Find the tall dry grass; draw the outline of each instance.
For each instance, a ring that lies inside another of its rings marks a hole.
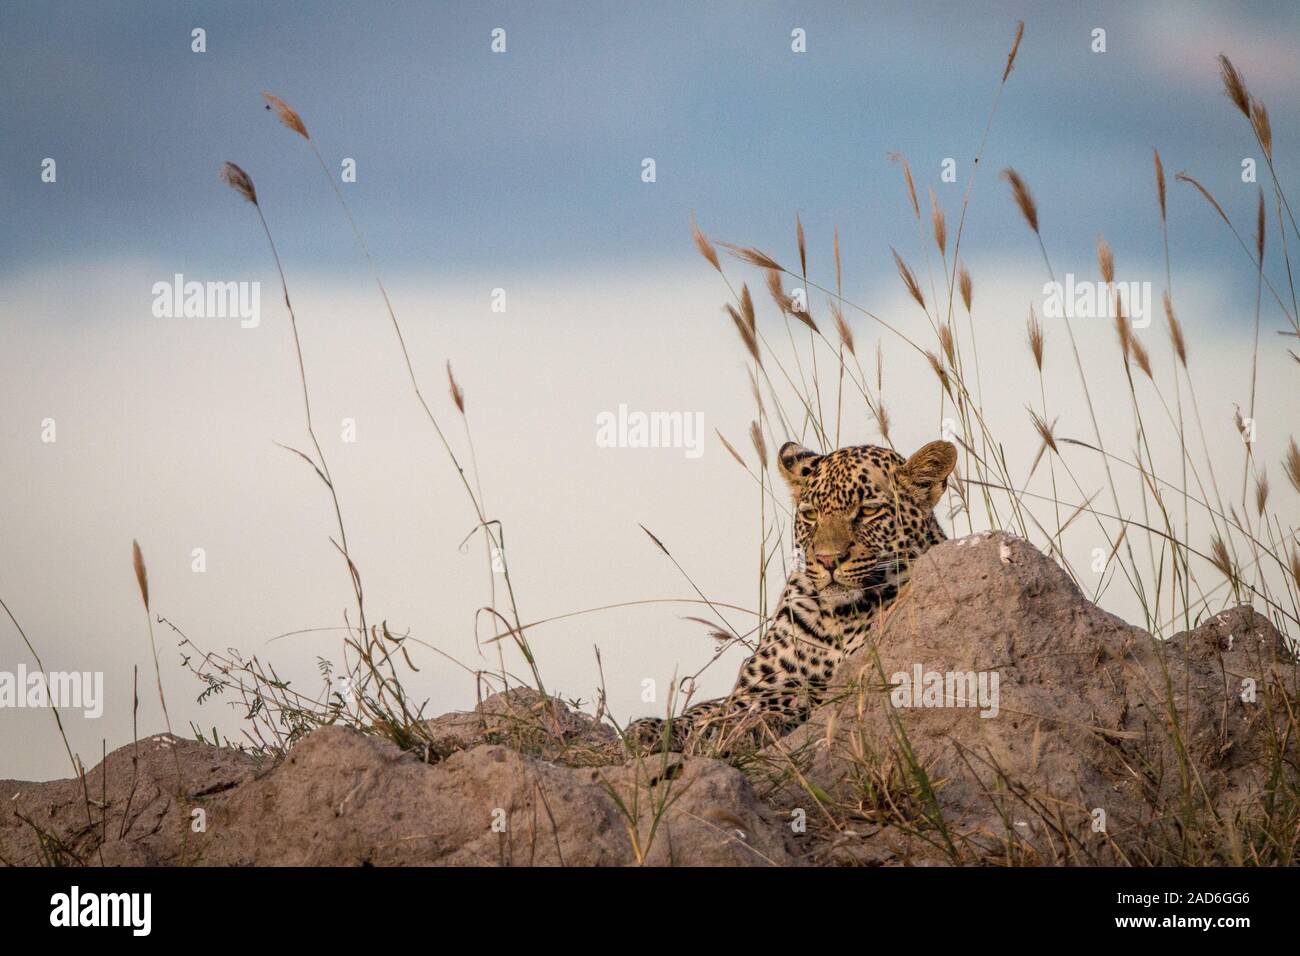
[[[1256,284],[1251,372],[1235,422],[1243,440],[1240,460],[1210,441],[1202,409],[1199,360],[1176,312],[1168,220],[1171,202],[1161,153],[1153,148],[1153,183],[1166,271],[1161,299],[1167,350],[1135,333],[1115,281],[1120,268],[1105,237],[1098,239],[1097,273],[1112,295],[1116,352],[1128,396],[1106,403],[1105,429],[1070,317],[1045,328],[1030,303],[1025,343],[1037,375],[1037,401],[1024,409],[1039,450],[1029,462],[1008,460],[1001,411],[985,403],[978,356],[977,283],[960,254],[975,177],[968,179],[955,231],[931,190],[928,217],[923,212],[911,167],[901,153],[888,156],[901,168],[905,205],[915,220],[925,267],[916,270],[902,251],[891,246],[893,264],[906,299],[923,318],[929,335],[913,334],[908,316],[886,317],[844,297],[838,231],[832,238],[835,287],[809,276],[808,240],[800,221],[796,226],[797,269],[757,246],[712,240],[692,221],[693,242],[733,295],[727,304],[754,370],[787,386],[768,395],[776,414],[761,418],[769,448],[794,439],[824,452],[838,446],[842,391],[862,403],[883,444],[892,447],[879,343],[874,381],[856,360],[856,350],[869,334],[902,349],[908,374],[927,367],[935,382],[939,421],[952,408],[961,460],[946,507],[953,528],[1014,530],[1054,557],[1085,590],[1090,580],[1068,560],[1068,542],[1082,533],[1105,542],[1105,569],[1090,594],[1101,601],[1108,581],[1122,581],[1157,641],[1237,604],[1251,604],[1277,628],[1292,649],[1300,628],[1300,551],[1294,498],[1278,501],[1250,435],[1261,371],[1261,305],[1265,299],[1287,319],[1286,336],[1300,336],[1289,243],[1300,238],[1276,169],[1269,112],[1225,55],[1220,59],[1225,95],[1244,117],[1270,172],[1272,213],[1261,189],[1253,210],[1252,242],[1205,187],[1184,171],[1173,177],[1208,202],[1249,261]],[[1289,711],[1279,717],[1283,733],[1266,743],[1277,771],[1271,801],[1243,832],[1219,818],[1196,790],[1193,770],[1183,766],[1183,792],[1171,819],[1169,845],[1151,848],[1132,863],[1294,863],[1300,836],[1300,774],[1294,764],[1292,741],[1300,737],[1300,715]],[[889,817],[893,824],[929,838],[956,863],[964,861],[936,813],[931,783],[913,757],[900,722],[893,740],[880,743],[894,757],[885,776],[881,754],[858,754],[864,806],[844,807],[809,789],[833,832],[844,831],[854,819]],[[721,247],[743,267],[761,269],[786,324],[791,316],[783,278],[824,295],[838,331],[835,340],[822,333],[810,309],[795,317],[808,328],[808,343],[775,350],[736,287],[745,288],[716,255]],[[1001,174],[1049,279],[1056,281],[1048,223],[1024,171],[1008,167]],[[1088,416],[1088,435],[1065,435],[1054,412],[1069,384]],[[1016,30],[972,169],[978,173],[997,108],[1025,34],[1022,23]],[[777,489],[771,489],[759,518],[761,539],[790,537]],[[771,749],[752,758],[781,780],[800,779],[798,758],[773,759]],[[1280,468],[1300,492],[1300,450],[1292,437]],[[1179,712],[1169,687],[1166,729],[1177,752],[1183,753]],[[836,382],[835,404],[823,403],[817,379],[801,372],[813,367]],[[1175,471],[1163,472],[1154,445],[1168,442],[1178,449]],[[1277,237],[1270,271],[1265,263],[1270,230]],[[1241,472],[1230,491],[1223,472],[1231,467]],[[1127,405],[1127,428],[1115,426],[1115,414]],[[1068,379],[1059,370],[1062,351],[1072,369]],[[728,450],[753,475],[745,460],[728,444]]]
[[[1069,539],[1084,532],[1105,542],[1105,570],[1091,594],[1101,600],[1108,582],[1120,580],[1139,604],[1147,630],[1161,639],[1235,603],[1251,602],[1288,636],[1300,625],[1300,548],[1250,444],[1245,444],[1235,498],[1224,495],[1224,458],[1209,441],[1198,388],[1197,355],[1177,314],[1169,242],[1170,199],[1162,154],[1153,148],[1153,183],[1166,271],[1161,301],[1168,344],[1164,355],[1135,333],[1118,292],[1112,300],[1117,360],[1123,372],[1129,421],[1122,437],[1102,425],[1074,327],[1068,318],[1047,329],[1030,304],[1024,342],[1037,376],[1037,396],[1023,410],[1038,447],[1031,461],[1009,460],[997,410],[986,404],[978,354],[985,321],[963,244],[973,192],[1000,103],[1026,32],[1017,25],[953,226],[933,190],[924,213],[911,166],[901,153],[888,157],[899,166],[924,265],[917,270],[901,250],[891,247],[893,266],[928,335],[912,334],[916,315],[883,316],[846,298],[839,230],[831,237],[834,280],[818,281],[801,217],[794,220],[794,265],[750,245],[714,241],[691,219],[692,242],[729,291],[724,308],[747,356],[754,414],[749,430],[753,464],[720,432],[718,439],[758,488],[757,624],[737,631],[650,529],[645,531],[723,626],[699,618],[718,639],[718,653],[674,688],[668,715],[689,703],[695,680],[731,646],[753,647],[765,631],[769,573],[786,574],[791,510],[767,472],[768,452],[791,438],[825,451],[840,445],[844,422],[861,403],[884,445],[892,447],[884,345],[902,346],[906,364],[933,374],[939,422],[952,410],[962,460],[946,506],[952,527],[1011,529],[1044,548],[1082,585],[1089,583],[1069,559]],[[828,834],[844,834],[858,821],[885,821],[932,843],[955,863],[968,860],[941,813],[932,782],[896,720],[891,739],[854,756],[860,798],[854,806],[838,803],[801,774],[802,757],[769,733],[766,751],[727,755],[756,779],[796,781],[810,793]],[[261,749],[279,751],[319,724],[344,720],[434,758],[417,712],[389,706],[380,692],[354,713],[332,698],[333,666],[321,658],[322,694],[300,696],[261,661],[206,655],[198,669],[214,695],[234,690],[258,730],[250,739]],[[1149,848],[1133,863],[1284,862],[1294,855],[1300,807],[1287,739],[1277,739],[1275,800],[1244,835],[1208,814],[1188,767],[1182,767],[1183,791],[1166,846]],[[1265,266],[1267,213],[1262,190],[1255,208],[1253,245],[1204,186],[1186,172],[1175,175],[1209,203],[1250,262],[1257,281],[1253,364],[1245,417],[1252,417],[1257,393],[1260,306],[1266,292],[1299,334],[1287,234],[1300,239],[1274,165],[1272,132],[1267,111],[1226,57],[1220,63],[1227,98],[1245,117],[1270,171],[1284,288],[1280,292]],[[281,99],[266,93],[267,107],[310,147],[374,276],[417,400],[463,484],[491,556],[504,556],[504,531],[485,511],[463,391],[447,365],[449,395],[463,422],[471,466],[467,471],[422,393],[394,307],[356,220],[300,115]],[[1007,167],[1001,173],[1050,280],[1058,275],[1050,251],[1050,225],[1024,171]],[[481,613],[494,623],[489,645],[512,641],[528,667],[533,686],[546,690],[524,632],[546,621],[523,624],[506,570],[507,608],[497,608],[496,592]],[[401,687],[397,672],[372,673],[376,660],[390,661],[392,649],[423,642],[370,628],[348,638],[367,666],[362,683]],[[640,794],[614,795],[629,821],[629,837],[640,859],[672,801],[670,788],[655,795],[649,834],[637,831]],[[1089,415],[1087,436],[1064,434],[1057,411],[1070,384]],[[751,270],[776,309],[776,322],[761,317],[748,281],[732,275],[718,249]],[[1112,291],[1120,266],[1104,237],[1097,242],[1097,273]],[[1161,474],[1152,442],[1155,437],[1177,439],[1177,472]],[[1300,493],[1300,450],[1292,440],[1282,471]],[[1168,733],[1181,754],[1179,716],[1170,687]],[[508,687],[516,680],[501,655],[493,686]],[[808,297],[823,294],[830,322],[816,315]],[[875,337],[874,369],[864,366],[860,351]],[[1031,862],[1008,847],[1004,863]],[[483,688],[486,672],[461,664]],[[1300,732],[1292,714],[1287,737]],[[1071,374],[1060,373],[1063,352]]]

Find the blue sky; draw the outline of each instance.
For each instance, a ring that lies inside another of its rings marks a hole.
[[[995,174],[1006,164],[1020,168],[1038,197],[1046,240],[1062,264],[1091,270],[1096,235],[1105,231],[1121,264],[1161,262],[1149,148],[1159,145],[1170,175],[1184,168],[1203,181],[1236,218],[1249,222],[1255,189],[1240,182],[1239,160],[1253,153],[1249,131],[1219,91],[1214,54],[1227,51],[1271,109],[1280,167],[1294,170],[1300,6],[1287,3],[1217,7],[1194,4],[985,4],[575,3],[64,3],[9,2],[0,13],[0,77],[4,90],[0,201],[8,228],[0,236],[0,274],[117,258],[148,260],[166,273],[224,271],[263,261],[254,222],[216,178],[221,160],[232,159],[251,172],[289,268],[365,274],[336,206],[308,150],[261,109],[259,90],[277,91],[300,111],[330,164],[353,156],[360,172],[348,195],[385,272],[430,278],[524,270],[563,274],[587,284],[615,271],[644,271],[692,259],[687,224],[692,209],[710,235],[761,246],[790,261],[796,210],[825,265],[832,225],[839,225],[850,270],[870,278],[890,274],[889,245],[916,256],[916,235],[890,149],[909,155],[923,194],[932,183],[953,222],[1017,19],[1027,20],[1025,41],[991,133],[965,239],[971,257],[1037,254]],[[1171,181],[1175,263],[1203,268],[1240,253],[1200,198]],[[58,185],[41,184],[38,165],[48,155],[58,161]],[[950,155],[958,160],[958,183],[939,183],[939,163]],[[489,52],[490,30],[507,29],[508,53]],[[190,29],[207,29],[208,53],[190,52]],[[1107,53],[1089,51],[1090,30],[1107,29]],[[790,30],[806,29],[808,53],[791,53]],[[642,158],[656,158],[658,182],[639,181]],[[1232,282],[1250,279],[1234,258]]]

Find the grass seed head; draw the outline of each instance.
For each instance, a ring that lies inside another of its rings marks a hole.
[[[1027,340],[1036,366],[1039,372],[1043,371],[1044,338],[1043,329],[1031,304],[1027,324]]]
[[[304,138],[310,140],[310,136],[299,114],[294,110],[281,98],[264,90],[261,94],[266,101],[267,108],[274,111],[283,125],[296,132]]]
[[[888,154],[889,161],[900,163],[902,168],[911,204],[913,208],[915,217],[919,221],[920,215],[914,180],[906,157],[901,152],[895,152]]]
[[[699,228],[692,213],[691,220],[691,229],[693,239],[702,256],[721,274],[720,262],[715,248]]]
[[[1007,180],[1012,189],[1013,197],[1025,220],[1035,234],[1039,234],[1039,223],[1037,206],[1025,182],[1018,172],[1009,166],[1002,171],[1002,177]]]
[[[746,347],[754,361],[761,367],[761,361],[755,327],[753,322],[745,317],[731,305],[727,304],[725,308],[732,319]],[[742,304],[750,301],[747,287],[742,287]],[[749,314],[752,318],[752,302],[750,302]]]
[[[150,604],[147,571],[138,541],[133,540],[133,568],[144,606],[149,612]]]
[[[746,467],[743,459],[739,453],[729,441],[723,436],[721,432],[715,429],[715,432],[721,442],[732,456],[742,467]]]
[[[1251,98],[1250,118],[1267,160],[1272,161],[1272,135],[1268,112],[1263,102],[1257,98]]]
[[[1153,149],[1154,164],[1159,204],[1162,222],[1166,221],[1166,183],[1163,165],[1158,150]]]
[[[1016,31],[1011,49],[1008,56],[1007,61],[1002,78],[1004,84],[1013,69],[1015,60],[1024,34],[1024,21],[1019,21],[1017,25]]]
[[[945,357],[949,366],[956,367],[955,346],[955,340],[950,324],[946,322],[942,322],[939,326],[938,332],[939,342]]]
[[[842,294],[842,270],[840,244],[838,231],[838,227],[836,226],[833,233],[833,249],[836,273],[836,284],[837,294]]]
[[[1248,424],[1245,418],[1242,416],[1240,407],[1234,404],[1234,425],[1244,442],[1248,437]]]
[[[1186,368],[1187,364],[1187,353],[1185,340],[1181,325],[1174,312],[1169,294],[1166,290],[1163,296],[1163,301],[1169,334],[1173,347],[1180,363]]]
[[[766,273],[766,283],[770,295],[780,311],[784,314],[790,314],[793,310],[793,300],[785,293],[782,283],[782,273],[776,270],[768,269]]]
[[[755,311],[751,295],[746,284],[742,284],[741,297],[741,313],[748,327],[752,333],[756,334],[756,324]]]
[[[258,200],[254,184],[246,172],[236,164],[229,162],[224,162],[221,168],[220,173],[222,180],[239,193],[250,203],[257,205]]]
[[[1226,55],[1220,53],[1219,58],[1221,77],[1225,93],[1231,101],[1245,117],[1250,117],[1250,97],[1244,79]]]
[[[932,351],[927,350],[924,354],[932,369],[946,392],[951,394],[951,389],[948,374],[940,357]]]
[[[1183,172],[1176,174],[1176,180],[1186,182],[1194,186],[1211,205],[1227,225],[1231,227],[1231,223],[1223,209],[1217,201],[1201,183],[1192,177]]]
[[[1295,489],[1300,493],[1300,450],[1297,446],[1295,439],[1291,436],[1288,443],[1287,451],[1283,460],[1283,466],[1288,479]]]
[[[1211,540],[1210,560],[1213,565],[1232,585],[1236,586],[1238,576],[1235,568],[1223,539],[1217,533]]]
[[[836,300],[831,300],[830,308],[841,343],[851,354],[856,355],[855,347],[852,332],[846,321],[841,308]]]
[[[1059,419],[1055,419],[1049,424],[1031,408],[1029,412],[1034,427],[1044,445],[1051,449],[1054,453],[1058,452],[1054,431],[1056,423]]]
[[[1115,324],[1117,337],[1119,341],[1124,362],[1126,366],[1129,364],[1132,352],[1133,340],[1130,324],[1121,307],[1116,309]]]
[[[915,276],[911,269],[904,261],[896,250],[891,245],[891,250],[898,272],[911,296],[924,311],[926,308],[925,300]]]
[[[784,272],[783,267],[768,255],[753,247],[743,247],[724,242],[717,243],[727,249],[729,253],[741,260],[764,269],[773,269]]]
[[[766,470],[768,466],[768,461],[766,445],[759,422],[756,420],[751,422],[750,434],[751,440],[759,459],[761,467]]]
[[[454,403],[461,414],[465,413],[464,397],[463,393],[454,376],[452,368],[449,361],[446,364],[446,369],[449,385],[450,394]]]
[[[946,222],[944,214],[932,187],[930,193],[932,229],[935,241],[942,257],[946,255]]]
[[[801,266],[801,274],[806,276],[807,270],[806,242],[804,229],[800,217],[796,213],[796,235],[798,250]]]
[[[790,312],[790,315],[808,327],[814,333],[820,333],[819,328],[808,311],[802,311],[795,309]]]
[[[1109,284],[1114,282],[1114,261],[1111,249],[1103,236],[1098,236],[1097,247],[1099,269],[1104,281]]]
[[[1133,355],[1133,360],[1148,378],[1154,382],[1153,375],[1149,354],[1139,338],[1134,336],[1130,339]]]

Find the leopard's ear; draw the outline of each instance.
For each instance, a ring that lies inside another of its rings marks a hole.
[[[934,441],[925,445],[900,466],[895,474],[897,483],[903,491],[919,504],[925,507],[933,507],[947,488],[947,479],[956,464],[957,452],[953,444],[946,441]]]
[[[779,449],[777,457],[780,472],[790,486],[792,493],[797,496],[821,456],[807,448],[794,442],[787,442]]]

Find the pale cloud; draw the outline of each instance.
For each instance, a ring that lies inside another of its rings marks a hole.
[[[1296,105],[1296,31],[1300,24],[1293,4],[1285,4],[1270,18],[1267,8],[1256,8],[1257,17],[1243,16],[1250,8],[1227,8],[1217,5],[1176,3],[1172,4],[1139,4],[1128,9],[1137,35],[1135,41],[1151,74],[1168,85],[1172,96],[1191,90],[1204,94],[1221,91],[1217,57],[1225,53],[1244,76],[1252,93],[1263,98],[1274,111]]]

